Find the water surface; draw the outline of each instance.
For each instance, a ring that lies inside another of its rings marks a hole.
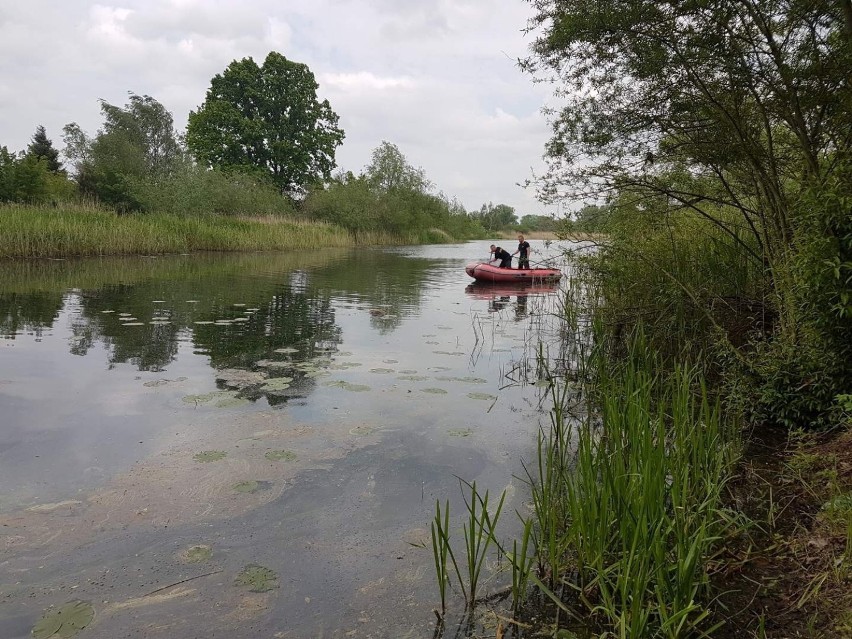
[[[456,515],[463,507],[458,477],[507,496],[507,511],[525,510],[522,459],[533,459],[538,425],[547,407],[536,385],[535,345],[559,341],[553,315],[558,296],[551,286],[525,289],[472,286],[462,267],[488,250],[483,244],[277,254],[203,255],[73,261],[16,262],[0,265],[0,600],[0,637],[26,637],[47,608],[78,599],[93,603],[96,618],[80,637],[432,637],[437,600],[427,528],[437,499],[449,499]],[[235,582],[245,567],[254,564],[270,569],[275,577],[262,593]],[[539,258],[558,249],[533,242]],[[500,571],[490,577],[489,588],[500,589]]]

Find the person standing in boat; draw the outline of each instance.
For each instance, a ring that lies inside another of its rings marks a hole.
[[[490,248],[493,255],[492,261],[496,260],[500,260],[499,268],[511,268],[511,263],[512,255],[505,250],[492,244]]]
[[[518,269],[530,269],[529,260],[529,254],[531,250],[530,244],[525,240],[523,234],[518,234],[518,250],[511,255],[518,255]]]

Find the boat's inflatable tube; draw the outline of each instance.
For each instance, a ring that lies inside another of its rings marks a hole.
[[[502,268],[486,263],[470,263],[465,267],[466,273],[477,281],[501,283],[538,282],[556,282],[563,276],[559,269],[542,268],[522,269]]]

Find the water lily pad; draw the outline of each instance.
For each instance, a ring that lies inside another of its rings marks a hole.
[[[250,592],[255,592],[260,593],[269,591],[278,587],[276,573],[270,569],[256,564],[249,564],[239,573],[235,580],[234,584],[240,586],[249,586]]]
[[[232,486],[233,490],[240,493],[251,494],[257,492],[260,487],[260,483],[255,480],[249,480],[245,481],[239,482]]]
[[[291,362],[275,360],[262,359],[256,361],[254,365],[261,368],[283,368],[292,366]]]
[[[443,355],[456,356],[460,356],[465,355],[465,353],[460,351],[441,351],[435,350],[437,351],[433,351],[433,353]]]
[[[129,317],[133,314],[129,313],[119,313],[118,316],[121,317]]]
[[[111,313],[115,313],[115,311],[113,310],[102,310],[101,313],[107,314]]]
[[[143,386],[148,387],[158,387],[173,383],[186,381],[188,378],[183,376],[173,379],[164,379],[151,380],[144,383],[143,382]]]
[[[146,324],[143,322],[126,322],[122,325],[125,326],[143,326]]]
[[[334,362],[329,365],[329,368],[336,370],[344,370],[361,366],[363,364],[356,362]]]
[[[277,391],[284,390],[290,387],[291,382],[293,381],[293,377],[279,377],[277,378],[270,378],[261,388],[262,390],[269,391]]]
[[[249,400],[245,398],[234,396],[229,397],[225,397],[221,399],[215,403],[215,407],[220,408],[231,408],[244,405],[249,403]]]
[[[311,370],[313,371],[306,372],[304,376],[311,378],[315,378],[328,376],[332,375],[330,371],[322,370]]]
[[[403,369],[399,371],[399,373],[407,375],[411,375],[419,373],[418,372],[418,371],[414,369]]]
[[[202,463],[207,463],[217,461],[222,459],[227,456],[227,452],[223,451],[215,450],[210,451],[203,451],[194,455],[193,459],[197,462]]]
[[[438,345],[441,343],[437,341],[426,341],[425,343],[429,345]]]
[[[335,381],[330,381],[323,384],[324,386],[333,387],[338,387],[348,391],[355,392],[362,392],[372,390],[369,386],[365,385],[357,384],[350,383],[342,380],[333,380]]]
[[[210,325],[214,323],[213,321],[201,320],[203,321],[195,321],[194,324],[199,325]]]
[[[198,300],[186,300],[186,303],[193,303],[191,304],[197,303],[200,301]]]
[[[486,393],[468,393],[467,396],[472,399],[481,400],[492,401],[497,399],[497,397]]]
[[[152,303],[156,304],[160,304],[165,303],[167,302],[164,300],[153,300]]]
[[[428,369],[429,371],[438,372],[447,371],[451,370],[451,368],[444,366],[435,366],[433,367],[429,367]]]
[[[287,450],[270,450],[265,453],[266,460],[275,461],[293,461],[297,460],[297,455],[293,451]]]
[[[408,375],[401,375],[397,377],[397,379],[407,381],[425,381],[429,379],[429,376],[417,375],[410,374]]]
[[[369,370],[370,373],[381,374],[395,373],[394,369],[386,368],[374,368]]]
[[[254,371],[249,371],[241,369],[220,369],[216,375],[216,379],[228,388],[241,389],[266,382],[266,377],[263,373]]]
[[[482,384],[487,383],[487,380],[481,378],[473,377],[460,377],[442,376],[435,378],[442,381],[459,382],[463,383]]]
[[[94,610],[91,603],[84,601],[76,600],[67,603],[57,609],[46,611],[44,615],[35,625],[32,630],[33,636],[37,639],[48,639],[52,637],[58,637],[66,639],[74,636],[90,624],[94,617]]]
[[[297,348],[287,347],[285,348],[276,349],[275,348],[274,353],[283,354],[288,354],[295,353],[299,352]]]
[[[246,307],[246,304],[244,303],[234,303],[233,306],[236,307]]]
[[[447,394],[447,390],[440,388],[423,388],[422,392],[434,394]]]
[[[443,325],[439,325],[435,328],[437,328],[441,330],[452,330],[452,327]]]
[[[191,547],[184,552],[184,559],[189,563],[202,563],[210,560],[212,556],[212,548],[208,545],[197,545]]]
[[[204,394],[188,395],[183,397],[182,400],[184,403],[195,404],[202,404],[207,403],[224,396],[230,396],[231,393],[227,391],[217,391]]]
[[[469,428],[463,429],[452,429],[448,431],[448,435],[456,437],[467,437],[473,434],[473,430]]]

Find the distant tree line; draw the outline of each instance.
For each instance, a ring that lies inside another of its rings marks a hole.
[[[369,163],[359,175],[336,170],[335,152],[346,136],[329,102],[316,98],[317,82],[309,68],[272,51],[260,66],[251,57],[233,61],[222,73],[213,76],[203,104],[190,113],[185,135],[175,128],[172,114],[152,96],[130,93],[124,107],[100,100],[103,125],[92,135],[73,122],[64,126],[62,135],[64,164],[42,125],[38,127],[26,152],[16,153],[0,146],[0,202],[46,204],[79,200],[109,207],[122,214],[156,212],[175,214],[274,215],[298,216],[335,223],[355,233],[370,232],[417,235],[424,240],[479,238],[490,232],[519,228],[514,209],[506,204],[483,204],[480,210],[468,212],[458,201],[436,190],[420,168],[413,167],[395,144],[384,141],[374,150]],[[523,226],[539,229],[545,224],[535,216],[525,216]]]

